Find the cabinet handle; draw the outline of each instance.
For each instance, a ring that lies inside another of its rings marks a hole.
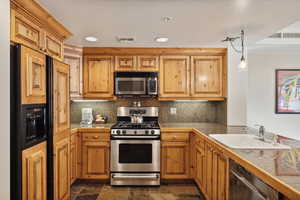
[[[100,137],[98,136],[93,136],[93,139],[98,139]]]
[[[175,136],[173,136],[173,139],[177,139],[177,137]]]

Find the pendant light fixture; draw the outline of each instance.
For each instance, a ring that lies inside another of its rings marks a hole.
[[[243,71],[247,70],[247,64],[245,56],[245,51],[244,44],[245,40],[244,35],[244,30],[241,30],[241,32],[240,36],[234,37],[227,37],[223,40],[221,41],[224,42],[229,42],[232,47],[237,53],[241,53],[242,55],[240,61],[240,63],[238,67],[241,71]],[[241,50],[239,50],[234,46],[233,42],[238,39],[242,40],[241,41]]]

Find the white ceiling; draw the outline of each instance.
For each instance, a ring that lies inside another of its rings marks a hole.
[[[233,35],[238,34],[242,27],[245,30],[247,38],[250,44],[265,38],[290,24],[300,20],[300,0],[39,0],[40,3],[74,34],[69,40],[68,43],[85,46],[159,46],[187,47],[198,46],[217,46],[221,45],[220,40],[224,39],[227,35]],[[135,42],[128,44],[118,43],[115,38],[119,36],[122,37],[135,37]],[[154,42],[154,38],[158,36],[169,36],[169,42],[164,44],[158,44]],[[99,41],[92,43],[84,41],[84,37],[91,35],[98,37]],[[174,18],[171,22],[166,23],[161,19],[166,16]]]

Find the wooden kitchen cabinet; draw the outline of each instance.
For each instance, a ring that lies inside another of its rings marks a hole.
[[[45,32],[45,38],[44,47],[45,51],[48,55],[61,61],[63,60],[63,41],[60,40],[49,33],[47,32]]]
[[[136,64],[136,56],[115,56],[115,71],[134,71],[138,70],[136,68],[137,65]]]
[[[55,200],[68,200],[70,197],[70,139],[71,138],[67,137],[65,138],[60,140],[54,143],[54,196]]]
[[[222,97],[223,95],[223,69],[222,56],[192,56],[191,59],[191,96],[194,97]]]
[[[36,51],[24,46],[21,46],[21,77],[22,87],[21,100],[22,104],[42,104],[46,103],[46,60],[44,55]]]
[[[38,51],[42,52],[59,60],[63,60],[63,41],[69,38],[72,34],[61,24],[45,9],[36,1],[10,0],[10,20],[10,40],[14,43],[19,43]]]
[[[53,91],[54,97],[53,95],[54,123],[54,136],[57,136],[70,131],[69,129],[70,127],[70,106],[69,85],[69,65],[63,63],[56,60],[54,60],[53,65]]]
[[[160,97],[178,98],[179,97],[189,97],[190,95],[190,57],[188,56],[161,56],[160,59]]]
[[[46,163],[47,158],[46,149],[46,142],[44,142],[22,151],[22,200],[31,200],[35,199],[42,200],[47,200],[47,179],[46,175],[47,167]]]
[[[205,180],[206,170],[205,151],[204,144],[205,146],[204,140],[198,137],[197,135],[197,140],[195,144],[195,180],[201,188],[205,189]]]
[[[110,159],[110,150],[109,133],[106,133],[103,132],[99,133],[82,133],[82,178],[89,179],[109,179],[109,175],[110,169],[109,171]]]
[[[79,147],[78,141],[79,133],[77,132],[73,134],[72,134],[70,138],[70,184],[72,184],[78,177],[78,154],[79,150],[78,145]]]
[[[84,97],[91,98],[112,98],[113,96],[113,61],[113,57],[111,56],[85,56],[84,59]]]
[[[163,133],[162,136],[161,165],[162,167],[161,170],[161,175],[162,179],[186,179],[190,178],[189,173],[190,168],[189,163],[189,136],[188,138],[189,133]]]
[[[64,62],[70,65],[70,98],[72,99],[81,98],[83,94],[83,72],[82,47],[80,47],[72,45],[66,45],[65,43],[64,48]]]
[[[22,13],[17,12],[15,9],[11,9],[11,30],[10,32],[11,36],[10,36],[12,41],[14,42],[23,44],[34,49],[39,50],[42,48],[43,36],[43,31],[40,23],[32,18],[29,17]]]
[[[159,56],[150,56],[144,55],[146,56],[137,56],[137,71],[150,72],[157,72],[159,69]]]

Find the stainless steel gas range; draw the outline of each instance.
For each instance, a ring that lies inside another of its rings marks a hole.
[[[117,117],[118,121],[111,129],[111,185],[160,185],[160,129],[158,121],[158,107],[118,107]]]

